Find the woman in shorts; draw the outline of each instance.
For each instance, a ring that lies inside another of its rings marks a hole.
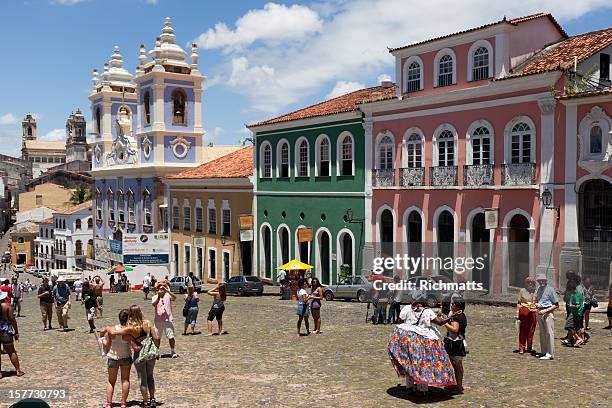
[[[214,289],[207,291],[208,294],[214,297],[213,304],[209,312],[207,320],[207,326],[208,330],[206,336],[212,336],[213,320],[217,319],[218,329],[217,335],[226,334],[228,333],[223,330],[222,316],[225,309],[224,304],[226,297],[226,292],[225,285],[221,283],[217,285]]]
[[[197,322],[197,318],[199,310],[198,304],[199,302],[199,298],[192,285],[188,285],[187,288],[187,293],[185,296],[185,305],[184,307],[187,312],[185,317],[184,330],[183,335],[188,335],[187,331],[189,326],[191,326],[191,335],[195,334],[195,326]]]
[[[313,319],[314,323],[314,334],[320,334],[321,321],[320,316],[321,303],[323,298],[323,289],[318,278],[313,278],[311,282],[311,292],[310,296],[311,302],[310,306]]]
[[[301,334],[301,326],[303,320],[307,329],[306,335],[310,335],[309,324],[309,316],[308,301],[311,299],[306,290],[308,287],[308,282],[304,279],[300,279],[298,283],[298,287],[297,298],[298,304],[296,310],[298,316],[297,327],[297,332],[298,338]]]

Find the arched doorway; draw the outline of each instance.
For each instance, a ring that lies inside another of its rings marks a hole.
[[[471,256],[473,259],[482,258],[485,267],[481,269],[473,268],[472,271],[472,280],[482,283],[485,290],[489,290],[491,280],[490,271],[489,254],[490,256],[490,230],[485,228],[485,217],[484,212],[480,212],[473,217],[471,227]]]
[[[422,219],[421,215],[418,211],[414,210],[409,213],[407,218],[406,227],[407,251],[410,258],[419,258],[423,254],[422,247]],[[410,275],[421,275],[421,263],[419,263],[416,271],[410,271]]]
[[[612,262],[612,184],[602,179],[596,179],[585,182],[580,188],[580,241],[583,261],[582,270],[583,276],[591,276],[594,287],[598,289],[607,289],[609,284],[610,263]]]
[[[512,217],[509,224],[508,242],[509,276],[509,286],[522,287],[524,283],[525,278],[530,275],[530,239],[529,222],[525,216],[518,214]]]
[[[354,255],[353,250],[354,243],[351,234],[345,231],[341,233],[338,242],[339,245],[338,270],[341,271],[340,268],[344,265],[348,265],[348,275],[352,277],[355,273],[354,269],[353,260]]]
[[[327,285],[331,284],[330,273],[331,247],[330,234],[326,231],[320,231],[317,237],[317,243],[318,247],[317,249],[318,261],[316,265],[320,272],[319,274],[320,278],[322,284]]]
[[[289,262],[289,233],[288,228],[283,226],[284,227],[279,227],[278,234],[278,244],[279,252],[278,254],[280,259],[279,260],[280,266],[288,262]]]
[[[437,226],[437,241],[438,257],[442,259],[442,266],[438,272],[440,275],[444,275],[453,280],[453,271],[452,267],[444,268],[453,264],[455,262],[445,262],[447,257],[454,260],[454,232],[455,228],[454,223],[454,216],[449,210],[444,210],[438,215]]]
[[[272,253],[271,248],[271,230],[269,226],[265,225],[262,229],[263,258],[264,268],[264,275],[267,279],[272,277],[271,272],[271,267],[272,261],[271,257]]]
[[[383,258],[392,257],[394,256],[394,242],[393,238],[394,220],[392,212],[388,209],[384,209],[380,216],[380,243],[381,255]],[[383,273],[386,276],[393,276],[393,269],[387,269],[386,267]]]

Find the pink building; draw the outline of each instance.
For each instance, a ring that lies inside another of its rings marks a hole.
[[[565,271],[573,270],[592,277],[597,288],[609,285],[612,256],[612,89],[610,79],[610,55],[612,51],[612,29],[569,37],[550,14],[538,14],[517,19],[498,22],[391,50],[396,60],[397,94],[394,98],[363,105],[367,141],[366,168],[372,169],[366,182],[366,214],[372,214],[364,233],[367,241],[373,241],[378,253],[389,254],[393,252],[447,256],[485,256],[487,264],[484,270],[461,274],[441,268],[423,271],[424,274],[446,274],[456,280],[479,280],[494,293],[505,293],[522,285],[525,277],[543,271],[555,286],[563,286]],[[486,229],[485,209],[493,222],[497,214],[497,227]]]

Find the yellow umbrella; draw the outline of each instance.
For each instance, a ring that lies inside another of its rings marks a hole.
[[[279,269],[288,271],[295,270],[302,270],[311,269],[314,267],[312,266],[304,263],[296,259],[294,259],[283,265],[279,267]]]

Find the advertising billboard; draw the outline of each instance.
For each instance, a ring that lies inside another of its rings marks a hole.
[[[155,234],[123,234],[123,264],[144,265],[167,264],[169,261],[169,233],[159,233]]]

